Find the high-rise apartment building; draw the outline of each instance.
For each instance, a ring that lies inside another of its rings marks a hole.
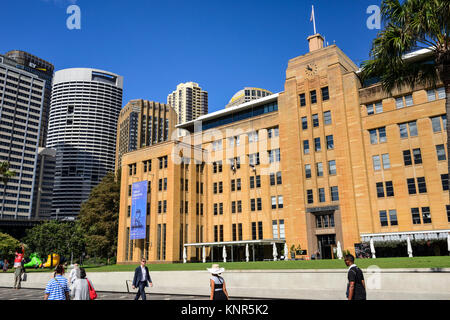
[[[256,100],[273,94],[273,93],[267,90],[258,88],[250,87],[245,87],[245,88],[239,91],[234,95],[226,106],[225,108],[229,108],[230,107],[239,105],[248,102],[252,100]]]
[[[9,180],[6,186],[1,182],[1,202],[0,219],[25,220],[32,218],[33,191],[37,175],[37,163],[41,123],[44,104],[46,81],[36,75],[18,67],[18,63],[14,60],[4,56],[0,56],[0,161],[9,162],[11,170],[15,171],[16,175]]]
[[[303,248],[301,256],[310,256],[319,251],[322,258],[332,258],[339,241],[343,249],[355,253],[360,243],[394,242],[412,240],[446,239],[450,229],[449,187],[445,98],[443,84],[402,88],[387,95],[377,81],[362,83],[358,76],[359,68],[335,45],[324,47],[322,37],[318,34],[308,38],[311,52],[289,60],[283,92],[200,117],[195,121],[180,124],[176,127],[189,132],[177,141],[170,141],[128,153],[122,159],[121,197],[119,222],[118,263],[136,263],[142,255],[150,261],[182,261],[185,247],[188,261],[221,260],[223,247],[235,261],[245,261],[247,246],[252,260],[273,259],[272,248],[275,243],[280,254],[285,245]],[[140,210],[140,215],[145,217],[145,239],[132,239],[133,184],[148,180],[147,209]],[[415,60],[430,60],[425,51],[412,54]]]
[[[123,155],[128,152],[134,151],[141,148],[165,141],[170,140],[173,132],[177,123],[177,116],[173,108],[166,104],[139,99],[137,100],[132,100],[121,110],[118,121],[117,134],[116,161],[116,170],[121,168],[121,160]]]
[[[178,123],[182,123],[194,120],[199,117],[208,113],[208,92],[201,89],[197,83],[191,82],[183,83],[178,85],[176,90],[169,94],[167,98],[167,103],[174,108],[178,116]]]
[[[56,150],[55,177],[52,208],[52,218],[74,218],[78,215],[82,202],[87,200],[91,191],[109,171],[114,171],[116,147],[116,139],[117,121],[122,105],[123,77],[106,71],[84,68],[75,68],[56,71],[54,78],[52,92],[47,146]]]

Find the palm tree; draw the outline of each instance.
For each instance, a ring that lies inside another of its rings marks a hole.
[[[379,78],[383,88],[386,92],[391,92],[395,88],[399,89],[405,85],[413,88],[417,85],[434,86],[438,83],[443,82],[445,88],[446,98],[447,132],[447,141],[449,142],[450,126],[449,116],[450,106],[450,0],[405,0],[401,2],[397,0],[383,0],[381,10],[384,27],[374,40],[370,54],[370,60],[363,63],[361,77],[363,81],[372,78]],[[404,58],[407,53],[424,48],[428,51],[426,55],[428,59],[417,60]],[[447,154],[450,155],[449,143],[447,144]],[[450,172],[450,160],[448,166]]]
[[[3,200],[2,204],[1,215],[3,215],[4,206],[4,202],[6,194],[6,187],[8,182],[10,178],[15,176],[17,172],[10,170],[10,164],[7,162],[0,162],[0,180],[2,181],[3,185]]]

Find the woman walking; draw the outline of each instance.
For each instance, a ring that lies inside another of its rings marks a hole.
[[[55,270],[54,276],[48,283],[45,292],[44,300],[70,300],[69,294],[70,290],[68,286],[68,280],[63,276],[65,272],[63,265],[59,264]]]
[[[86,272],[84,268],[81,268],[77,269],[77,274],[76,276],[77,278],[73,283],[70,295],[73,300],[90,300],[90,294],[89,285],[93,290],[93,287],[92,282],[88,279],[86,277]]]
[[[225,282],[221,275],[225,270],[224,268],[219,268],[219,264],[214,264],[213,263],[212,268],[207,269],[211,274],[210,283],[211,289],[210,300],[227,300],[229,299],[228,294],[226,288]]]
[[[18,290],[19,289],[21,288],[22,275],[24,271],[23,266],[23,261],[25,253],[24,246],[22,243],[21,247],[16,248],[14,263],[14,270],[15,268],[14,277],[14,289]]]

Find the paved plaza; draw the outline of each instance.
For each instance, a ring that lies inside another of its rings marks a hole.
[[[44,294],[44,290],[36,289],[21,289],[17,290],[9,288],[0,288],[0,300],[43,300]],[[210,298],[206,296],[180,295],[175,295],[153,294],[149,293],[151,294],[147,294],[147,299],[150,300],[207,300]],[[97,292],[98,296],[98,300],[133,300],[135,296],[135,293],[123,293],[101,292]]]

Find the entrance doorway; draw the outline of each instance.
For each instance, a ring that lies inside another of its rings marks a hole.
[[[333,257],[333,248],[335,247],[336,243],[336,236],[335,234],[332,234],[328,235],[319,235],[317,236],[319,251],[322,259],[332,259]]]

